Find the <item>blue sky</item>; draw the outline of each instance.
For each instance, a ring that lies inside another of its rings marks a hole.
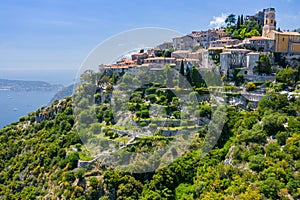
[[[225,0],[227,1],[215,0],[206,1],[198,0],[173,1],[159,0],[144,1],[132,0],[128,1],[122,0],[75,0],[29,0],[25,1],[21,0],[3,0],[0,6],[1,11],[0,14],[0,69],[47,69],[51,68],[56,69],[75,69],[79,67],[81,63],[92,49],[100,42],[113,35],[130,29],[146,27],[159,27],[172,29],[184,33],[189,33],[194,30],[202,30],[210,28],[210,22],[219,18],[220,16],[232,13],[237,14],[253,14],[262,9],[271,6],[276,8],[277,14],[277,25],[282,29],[294,29],[300,27],[300,5],[299,0],[246,0]]]

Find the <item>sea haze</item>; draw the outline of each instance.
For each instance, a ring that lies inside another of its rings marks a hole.
[[[35,111],[41,107],[48,105],[50,101],[53,97],[58,91],[57,90],[45,91],[20,91],[0,90],[0,128],[13,122],[18,121],[21,116],[26,116],[30,112]],[[53,84],[61,84],[65,86],[71,85],[76,77],[76,70],[6,70],[0,69],[0,79],[20,80],[33,81],[44,81]]]
[[[43,81],[47,82],[51,84],[62,84],[66,86],[71,85],[74,81],[76,78],[77,69],[28,69],[24,70],[16,69],[1,69],[0,67],[0,79],[20,80],[31,81]]]

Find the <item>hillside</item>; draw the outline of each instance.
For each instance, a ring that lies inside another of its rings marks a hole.
[[[42,108],[34,112],[14,123],[0,130],[0,199],[7,199],[118,199],[294,199],[300,199],[300,179],[299,175],[300,161],[300,98],[292,98],[286,94],[281,94],[270,91],[258,104],[258,109],[242,108],[226,105],[226,115],[224,127],[214,148],[206,154],[203,150],[209,130],[208,124],[196,128],[196,134],[184,155],[168,165],[153,172],[134,173],[121,171],[100,160],[82,168],[78,168],[78,161],[92,160],[93,156],[82,142],[82,133],[89,134],[94,138],[98,135],[104,134],[106,140],[122,140],[122,136],[115,129],[121,126],[116,126],[110,110],[106,107],[106,103],[100,99],[107,95],[110,88],[106,84],[105,91],[97,90],[95,97],[96,108],[100,107],[97,116],[98,122],[89,127],[77,128],[85,125],[78,122],[83,115],[77,115],[80,119],[74,118],[74,113],[78,107],[73,105],[78,99],[67,98],[54,102],[51,106]],[[152,126],[146,123],[148,116],[146,110],[150,107],[142,107],[145,103],[144,99],[150,98],[154,102],[163,106],[174,106],[177,100],[153,86],[149,85],[141,91],[134,94],[128,105],[135,105],[131,109],[133,119],[146,122],[140,126]],[[163,147],[172,140],[172,136],[164,136],[161,130],[156,135],[138,139],[132,144],[121,150],[125,152],[146,152],[156,150]],[[211,103],[204,104],[200,102],[197,113],[205,119],[211,119],[210,113],[215,104]],[[112,76],[106,75],[99,78],[99,83],[113,84]],[[182,123],[177,129],[189,129],[189,121]],[[200,97],[206,96],[205,87],[196,91]],[[91,86],[86,79],[80,92]],[[176,112],[172,112],[175,118],[181,119]],[[103,128],[103,133],[97,131],[99,126]],[[174,99],[172,103],[168,103],[168,99]],[[127,76],[126,81],[131,80]],[[84,103],[88,101],[81,99]]]
[[[60,89],[53,97],[50,101],[50,104],[52,104],[55,100],[60,99],[62,99],[68,96],[71,96],[74,88],[74,87],[73,83],[72,85],[67,86]]]

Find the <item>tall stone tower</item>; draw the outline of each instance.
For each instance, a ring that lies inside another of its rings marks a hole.
[[[276,29],[275,12],[275,8],[266,8],[268,9],[264,9],[264,23],[262,35],[263,37],[267,37],[271,38],[273,36],[272,31]]]

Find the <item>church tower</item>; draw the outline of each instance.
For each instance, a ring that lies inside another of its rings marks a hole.
[[[273,34],[272,35],[272,31],[276,29],[275,12],[275,8],[266,8],[268,9],[264,9],[264,23],[262,35],[263,37],[267,37],[271,38]]]

